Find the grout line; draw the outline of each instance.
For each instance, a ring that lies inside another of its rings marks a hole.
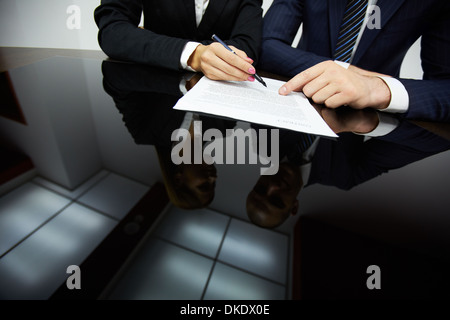
[[[118,218],[100,210],[84,203],[83,202],[75,201],[74,202],[74,203],[84,207],[90,210],[107,217],[116,221],[119,222],[123,219],[119,218]],[[126,215],[125,213],[125,215],[124,218]]]
[[[189,248],[177,243],[162,237],[158,235],[153,235],[153,234],[148,237],[151,238],[156,239],[167,243],[177,247],[179,248],[190,252],[201,256],[210,260],[215,260],[212,257],[200,252],[196,251],[193,249]]]
[[[215,257],[214,260],[218,261],[217,260],[221,250],[227,234],[229,229],[229,227],[231,223],[232,218],[229,215],[229,220],[226,227],[220,244]]]
[[[209,207],[206,208],[208,209],[216,212],[227,216],[233,219],[240,220],[238,221],[244,222],[253,226],[257,227],[256,225],[252,223],[248,220],[246,220],[240,217],[234,216],[217,209]],[[289,233],[278,230],[272,229],[265,229],[261,228],[261,229],[272,232],[280,234],[285,236],[289,236]]]
[[[52,189],[47,186],[42,185],[30,179],[28,182],[40,187],[44,188],[50,192],[69,200],[67,204],[55,213],[48,218],[23,238],[2,254],[0,255],[0,259],[7,255],[10,252],[30,237],[45,225],[67,208],[75,203],[81,206],[81,203],[74,201],[79,198],[73,199]],[[84,206],[98,213],[106,216],[115,220],[116,221],[120,221],[118,219],[93,208],[86,206]],[[110,173],[109,171],[104,177],[100,179],[85,191],[83,194],[89,190],[95,185],[108,176]]]
[[[229,263],[219,260],[218,259],[219,254],[226,236],[227,231],[228,233],[229,225],[231,224],[231,220],[233,219],[242,221],[242,219],[240,219],[229,216],[230,218],[229,224],[228,224],[221,243],[217,254],[215,258],[215,261],[223,264],[233,268],[249,274],[268,281],[282,286],[285,287],[286,285],[260,275],[244,269]]]
[[[150,226],[134,248],[131,251],[126,259],[125,259],[109,282],[102,290],[97,300],[109,300],[109,297],[117,287],[118,284],[126,273],[128,272],[130,267],[135,261],[142,249],[146,245],[149,240],[154,239],[159,239],[152,235],[155,229],[161,222],[171,207],[170,204],[163,209],[154,222],[154,225]],[[163,240],[162,238],[158,240]]]
[[[217,261],[219,255],[225,239],[230,225],[232,220],[230,216],[228,216],[228,220],[229,219],[226,227],[221,241],[217,250],[215,258],[214,258],[212,267],[207,279],[204,289],[201,296],[200,300],[204,300],[204,297],[206,293],[209,283],[216,265]]]
[[[279,282],[261,275],[234,265],[230,263],[224,261],[218,260],[218,257],[230,225],[233,218],[234,217],[228,216],[230,219],[224,232],[224,235],[218,249],[215,257],[211,259],[211,257],[199,252],[167,239],[155,234],[150,237],[155,238],[193,253],[214,261],[213,268],[214,269],[217,262],[219,262],[227,266],[245,273],[267,281],[280,286],[287,288],[287,283],[285,284]],[[204,295],[206,291],[210,278],[212,274],[212,270],[211,271],[206,284],[204,291],[200,300],[203,300]],[[289,259],[289,249],[288,251],[288,261]],[[286,298],[286,292],[285,294],[285,300]],[[289,268],[289,266],[286,267]]]
[[[104,169],[103,168],[100,172],[93,176],[89,179],[92,179],[98,174],[102,171],[106,171],[106,174],[97,181],[94,183],[89,187],[81,193],[76,197],[74,198],[75,202],[77,200],[84,195],[89,191],[99,184],[99,183],[107,178],[111,173],[110,171]]]
[[[68,208],[68,207],[74,203],[74,201],[70,201],[70,202],[55,213],[47,219],[32,231],[29,233],[22,239],[5,252],[4,253],[0,255],[0,259],[2,258],[30,237],[45,225],[53,219],[63,211]]]
[[[51,188],[51,187],[41,184],[38,182],[31,180],[30,182],[36,185],[46,189],[61,196],[72,200],[75,201],[85,194],[95,186],[98,184],[108,176],[112,173],[106,170],[102,169],[101,171],[106,171],[107,173],[101,178],[90,186],[76,197],[71,197]],[[86,182],[93,178],[98,174],[100,174],[100,172],[98,172],[86,180]],[[48,182],[52,184],[58,185],[46,179],[41,176],[39,176],[39,177]],[[59,186],[59,187],[68,191],[68,192],[72,192],[61,186]]]
[[[96,208],[84,203],[79,201],[80,198],[84,195],[90,190],[92,189],[102,181],[104,180],[114,172],[104,169],[101,170],[108,172],[102,177],[77,196],[72,198],[57,191],[56,191],[49,187],[44,185],[39,184],[38,182],[32,181],[31,182],[38,186],[39,186],[65,198],[72,200],[72,202],[85,207],[99,214],[103,215],[116,221],[120,222],[122,219],[116,217],[108,213],[102,211]],[[98,173],[94,175],[90,178],[90,179],[94,178]],[[129,179],[130,180],[134,181],[135,180]],[[42,178],[45,180],[47,179]]]
[[[56,191],[49,187],[41,184],[37,182],[31,180],[30,183],[34,184],[36,186],[46,189],[46,190],[64,198],[71,200],[73,203],[74,199],[66,195],[61,193],[61,192]]]
[[[225,265],[246,273],[259,278],[265,280],[274,284],[279,285],[283,287],[286,287],[286,284],[281,283],[275,280],[267,278],[264,276],[254,273],[250,271],[234,265],[224,261],[218,260],[216,261]]]

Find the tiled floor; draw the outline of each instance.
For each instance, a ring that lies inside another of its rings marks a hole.
[[[106,171],[102,171],[74,190],[67,190],[40,177],[35,178],[1,197],[0,202],[0,299],[47,299],[70,276],[66,272],[68,265],[80,265],[84,260],[117,224],[120,220],[136,203],[149,188],[141,184]],[[114,198],[114,211],[105,205],[110,203]]]
[[[188,211],[173,207],[165,216],[157,228],[147,239],[106,297],[110,299],[162,299],[267,300],[280,300],[287,299],[288,249],[288,237],[280,233],[260,228],[241,220],[207,209]]]
[[[104,298],[109,299],[234,299],[287,299],[289,237],[283,234],[259,228],[242,220],[208,209],[185,211],[172,206],[164,215],[155,229],[150,233]],[[47,299],[68,277],[67,266],[80,264],[106,236],[150,188],[144,185],[110,172],[102,171],[74,190],[66,190],[38,176],[0,198],[0,299]]]

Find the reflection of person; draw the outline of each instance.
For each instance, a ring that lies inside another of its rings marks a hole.
[[[261,227],[270,228],[274,228],[280,225],[291,215],[295,215],[298,210],[299,202],[297,198],[298,194],[303,186],[303,182],[300,169],[298,166],[290,162],[284,162],[280,164],[278,172],[274,175],[262,175],[248,195],[246,205],[247,213],[251,222]]]
[[[437,153],[450,149],[450,141],[403,120],[394,130],[383,136],[369,138],[349,132],[340,133],[339,139],[335,140],[319,138],[311,139],[312,143],[305,148],[300,148],[298,141],[307,134],[291,134],[284,137],[287,142],[280,141],[280,155],[285,159],[280,165],[279,174],[272,176],[261,176],[247,197],[247,213],[250,221],[259,226],[267,228],[274,228],[280,225],[290,216],[297,212],[299,205],[298,195],[301,189],[317,183],[336,187],[343,190],[349,190],[358,185],[376,177],[393,169],[399,168]],[[334,119],[335,126],[348,129],[351,128]],[[367,131],[371,130],[372,125],[368,125]],[[352,126],[362,127],[354,122]]]
[[[315,102],[331,108],[347,105],[357,109],[369,107],[404,114],[407,118],[446,121],[450,121],[450,61],[449,57],[450,43],[450,2],[446,0],[432,0],[428,1],[414,0],[351,0],[347,1],[305,0],[274,0],[264,19],[262,52],[259,65],[262,69],[289,77],[293,77],[286,85],[280,88],[280,94],[288,94],[294,90],[302,91]],[[407,51],[420,36],[423,73],[423,80],[399,79],[400,67]],[[291,45],[301,24],[303,28],[302,37],[298,46],[294,49]]]
[[[104,89],[113,99],[117,108],[123,116],[123,121],[136,143],[155,146],[166,189],[172,203],[180,208],[191,209],[204,207],[211,203],[215,195],[215,182],[217,178],[215,165],[202,164],[185,164],[175,165],[171,159],[172,143],[172,134],[174,130],[184,127],[192,132],[192,121],[196,115],[173,109],[174,105],[183,94],[195,81],[180,87],[180,81],[183,77],[183,73],[134,64],[104,61],[102,67]],[[234,126],[236,122],[207,117],[201,117],[204,130],[212,127],[222,130]]]
[[[189,209],[202,208],[208,206],[214,198],[215,194],[215,184],[217,177],[217,172],[214,165],[209,165],[204,163],[200,164],[185,164],[175,165],[171,158],[171,149],[160,148],[156,148],[158,155],[159,161],[168,195],[172,203],[178,207],[185,209]]]
[[[185,69],[202,72],[211,79],[237,80],[246,80],[255,81],[251,75],[255,73],[252,63],[257,61],[260,46],[262,22],[262,0],[237,0],[233,1],[211,0],[207,1],[201,0],[192,1],[172,0],[159,1],[145,0],[102,0],[100,5],[95,11],[94,16],[99,29],[98,39],[102,50],[113,59],[124,60],[172,69],[172,70]],[[235,50],[238,56],[234,55],[218,43],[214,43],[211,39],[212,34],[216,34]],[[138,28],[142,13],[144,18],[144,28]]]

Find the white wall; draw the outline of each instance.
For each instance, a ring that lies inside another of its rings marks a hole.
[[[76,187],[101,169],[102,165],[96,141],[86,84],[83,80],[84,75],[82,60],[59,57],[52,60],[43,60],[26,67],[16,68],[9,71],[12,83],[27,124],[25,125],[0,117],[0,135],[16,146],[31,158],[39,175],[69,189]],[[37,79],[46,79],[38,82]],[[80,123],[84,124],[81,129]]]
[[[97,33],[98,29],[93,18],[93,11],[99,4],[101,0],[0,0],[0,46],[13,47],[37,47],[94,50],[100,50],[97,40]],[[422,75],[422,70],[420,64],[420,45],[418,41],[408,53],[401,71],[401,77],[420,79]],[[74,22],[77,17],[78,13],[74,11],[67,12],[70,7],[76,5],[79,9],[79,30]],[[263,0],[264,15],[274,0]]]
[[[93,19],[93,12],[100,2],[100,0],[0,0],[0,46],[35,47],[77,49],[96,50],[100,49],[97,42],[97,27]],[[79,7],[80,29],[70,29],[67,25],[67,21],[73,21],[71,17],[76,13],[72,11],[67,14],[67,10],[71,5],[75,5]]]
[[[100,50],[97,40],[97,33],[98,29],[93,18],[93,13],[96,7],[100,4],[100,0],[0,0],[0,46],[59,48],[71,49]],[[72,5],[79,7],[79,27],[74,23],[78,13],[70,9]],[[272,0],[264,0],[263,9],[267,10]]]

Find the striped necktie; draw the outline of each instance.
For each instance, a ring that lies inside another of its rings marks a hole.
[[[345,62],[350,62],[353,50],[366,14],[368,4],[368,0],[348,0],[344,16],[339,34],[335,52],[334,59]]]

